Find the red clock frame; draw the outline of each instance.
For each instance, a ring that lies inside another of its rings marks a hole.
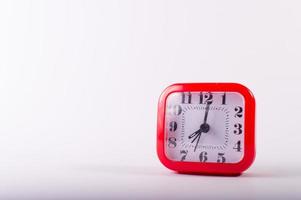
[[[238,175],[250,167],[253,162],[255,158],[255,99],[253,95],[250,90],[246,87],[240,84],[236,83],[178,83],[180,84],[175,84],[168,87],[164,90],[160,97],[158,105],[157,128],[157,154],[162,164],[168,168],[175,171],[182,173],[211,174],[216,175]],[[165,122],[166,102],[167,98],[171,93],[178,92],[189,92],[187,91],[194,92],[198,91],[215,92],[237,92],[241,94],[244,98],[245,102],[245,119],[244,134],[245,132],[244,156],[240,162],[236,163],[211,163],[191,162],[187,162],[175,161],[168,159],[165,153]]]

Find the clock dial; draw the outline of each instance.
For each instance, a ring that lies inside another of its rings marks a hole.
[[[235,92],[205,92],[177,92],[169,95],[166,102],[165,127],[165,154],[170,160],[188,162],[232,163],[237,163],[244,157],[244,112],[245,104],[243,96],[239,93]]]

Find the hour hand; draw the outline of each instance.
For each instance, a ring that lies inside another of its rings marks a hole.
[[[200,131],[191,142],[192,144],[197,138],[198,140],[199,142],[199,138],[201,137],[202,132]],[[197,143],[198,143],[198,142],[197,141]]]
[[[195,152],[197,148],[201,135],[202,132],[199,132],[201,133],[196,136],[198,137],[195,137],[195,139],[193,141],[197,138],[197,141],[195,146],[194,151]]]
[[[202,131],[200,129],[190,135],[187,137],[190,139],[194,137]]]

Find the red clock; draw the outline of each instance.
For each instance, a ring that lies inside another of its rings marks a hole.
[[[159,158],[163,165],[172,170],[184,173],[193,173],[223,175],[237,175],[249,168],[255,157],[255,100],[250,90],[241,84],[233,83],[181,83],[169,86],[163,92],[159,100],[158,108],[157,129],[157,153]]]

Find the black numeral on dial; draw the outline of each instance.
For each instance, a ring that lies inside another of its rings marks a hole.
[[[177,130],[177,123],[175,121],[171,121],[169,124],[169,131],[173,132]]]
[[[181,100],[182,104],[187,104],[185,103],[190,104],[191,104],[192,95],[189,91],[187,94],[183,93],[182,94],[182,102]]]
[[[238,152],[241,152],[241,141],[239,140],[235,145],[233,148],[234,149]]]
[[[234,123],[234,128],[237,129],[232,132],[237,135],[238,135],[242,134],[243,130],[242,132],[242,125],[240,123],[236,123],[235,125]]]
[[[180,115],[182,112],[182,107],[180,105],[177,105],[173,106],[173,114],[176,115]]]
[[[213,102],[213,95],[209,92],[210,93],[205,93],[201,92],[200,95],[200,104],[212,104]]]
[[[185,160],[188,153],[188,150],[181,150],[180,152],[181,156],[182,154],[181,161],[184,161]]]
[[[169,115],[180,115],[182,112],[182,107],[179,105],[175,105],[173,106],[169,106],[167,112]]]
[[[208,159],[207,155],[209,154],[205,151],[204,151],[200,153],[199,158],[200,162],[206,162]]]
[[[176,139],[175,137],[172,137],[168,138],[168,147],[171,148],[175,148],[177,146]]]
[[[225,92],[222,96],[222,105],[226,105],[226,94]]]
[[[239,106],[236,106],[238,107],[234,107],[236,108],[234,109],[236,113],[235,113],[234,117],[239,117],[240,118],[244,115],[242,114],[243,112],[243,108]]]
[[[225,156],[224,158],[225,153],[218,153],[218,155],[217,162],[220,163],[225,163],[226,159]]]

